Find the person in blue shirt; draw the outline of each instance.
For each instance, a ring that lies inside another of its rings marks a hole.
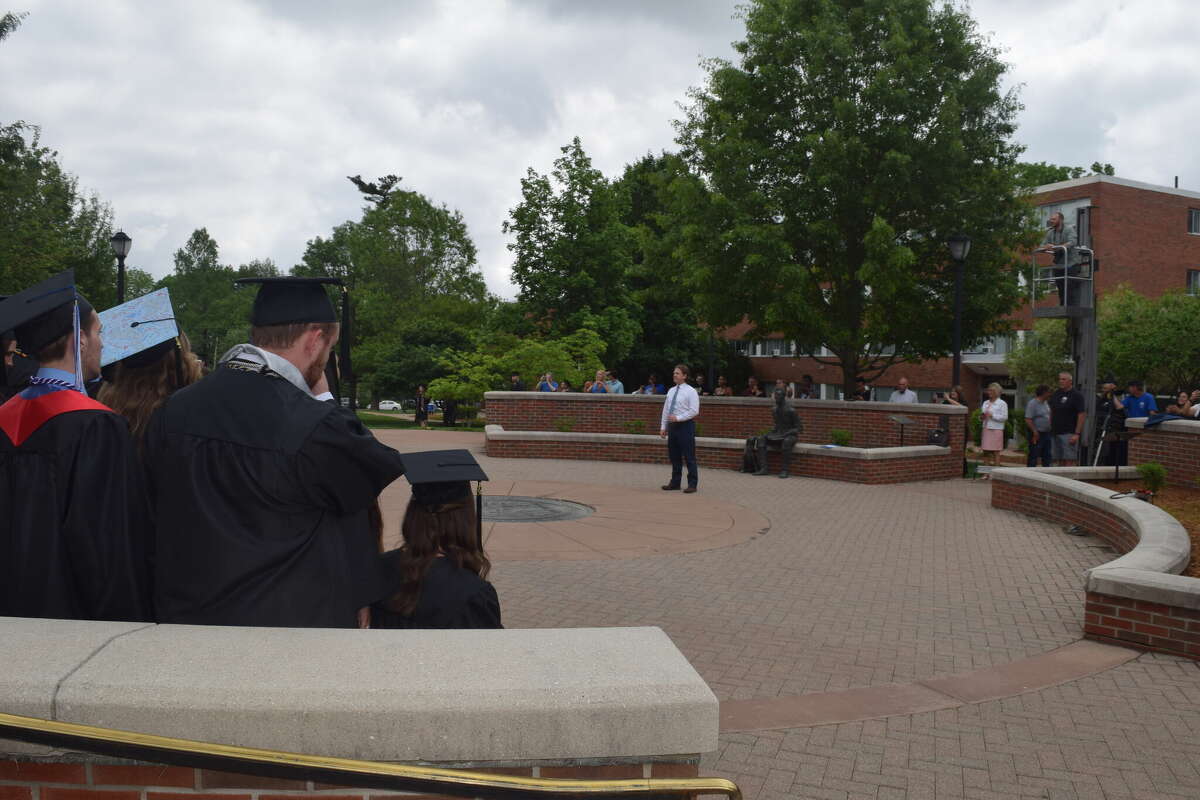
[[[1158,412],[1156,401],[1153,395],[1145,392],[1143,382],[1139,380],[1133,380],[1128,383],[1128,393],[1124,399],[1116,401],[1124,407],[1126,418],[1144,418]]]
[[[591,393],[610,393],[606,382],[607,378],[606,374],[604,370],[598,370],[595,374],[595,378],[588,392]]]
[[[558,391],[559,387],[558,383],[554,381],[552,373],[546,372],[540,379],[537,385],[536,390],[540,392],[553,392]]]

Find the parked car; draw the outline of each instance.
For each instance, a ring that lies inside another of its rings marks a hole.
[[[384,411],[397,411],[401,410],[401,405],[399,402],[392,400],[384,400],[379,402],[379,410]]]

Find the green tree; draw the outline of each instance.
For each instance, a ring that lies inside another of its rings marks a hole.
[[[1026,188],[1033,188],[1039,186],[1077,178],[1087,175],[1106,175],[1111,176],[1115,174],[1115,168],[1110,164],[1097,162],[1093,162],[1090,168],[1061,166],[1048,163],[1044,162],[1021,162],[1016,165],[1016,178],[1019,185]]]
[[[1099,366],[1101,374],[1112,373],[1121,383],[1133,379],[1143,379],[1151,389],[1166,393],[1200,388],[1200,305],[1195,297],[1179,292],[1170,292],[1152,300],[1123,286],[1104,295],[1098,309]]]
[[[369,389],[374,400],[390,397],[406,397],[414,394],[417,386],[445,376],[448,372],[443,359],[452,351],[467,352],[474,345],[470,337],[462,327],[444,319],[429,317],[411,321],[395,331],[395,343],[380,359]]]
[[[184,246],[177,250],[174,257],[175,272],[158,283],[169,290],[179,326],[189,337],[192,348],[210,367],[216,364],[221,355],[232,346],[248,340],[250,310],[255,292],[248,289],[235,290],[234,281],[240,277],[249,277],[266,262],[250,262],[256,266],[246,273],[247,265],[238,270],[220,263],[218,245],[204,227],[192,232]]]
[[[22,122],[0,127],[0,234],[0,293],[13,293],[68,268],[74,269],[80,290],[100,309],[115,304],[115,265],[108,240],[112,233],[111,210],[95,196],[86,195],[79,190],[76,178],[62,168],[56,152],[40,145],[40,129]]]
[[[592,164],[577,136],[561,153],[548,177],[530,168],[521,182],[522,199],[503,224],[503,232],[515,235],[508,247],[515,257],[511,278],[519,288],[518,299],[549,337],[555,338],[586,328],[604,331],[607,344],[603,360],[612,365],[626,357],[640,333],[633,295],[626,284],[634,245],[633,234],[622,220],[629,203],[627,192],[610,182]]]
[[[398,391],[397,375],[405,375],[407,368],[391,369],[380,383],[375,380],[378,372],[405,343],[399,339],[402,327],[419,319],[451,319],[466,327],[479,325],[479,318],[490,303],[483,278],[476,265],[476,249],[460,212],[435,203],[418,192],[396,188],[400,178],[390,175],[370,183],[355,175],[350,178],[366,199],[362,219],[337,225],[328,238],[316,237],[308,242],[301,263],[293,268],[294,275],[339,277],[349,287],[353,314],[352,339],[355,386],[350,390],[357,394],[359,380],[373,398]]]
[[[1038,319],[1032,330],[1026,333],[1024,339],[1016,344],[1005,357],[1005,363],[1012,377],[1023,382],[1029,387],[1045,384],[1053,387],[1057,385],[1057,375],[1062,371],[1073,372],[1070,360],[1070,347],[1066,321],[1061,319]]]
[[[557,380],[567,379],[577,390],[603,366],[602,356],[606,349],[606,344],[599,334],[588,327],[562,337],[553,338],[523,339],[506,348],[489,352],[473,351],[453,351],[442,360],[446,376],[430,381],[430,397],[471,402],[478,402],[486,391],[504,387],[513,373],[519,374],[528,386],[534,386],[542,373],[552,372]]]
[[[684,157],[704,184],[682,178],[673,182],[673,224],[682,232],[677,254],[704,319],[720,327],[748,318],[759,331],[780,333],[810,353],[824,346],[832,355],[820,361],[841,366],[847,393],[857,373],[870,378],[894,362],[941,357],[950,352],[954,275],[944,243],[949,235],[964,230],[974,239],[965,279],[964,344],[1008,329],[1004,316],[1020,303],[1015,252],[1034,241],[1029,207],[1018,195],[1013,173],[1020,147],[1010,142],[1019,105],[1014,95],[1000,92],[1005,67],[966,13],[924,0],[758,0],[745,7],[746,39],[735,44],[739,62],[709,61],[707,86],[692,91],[692,105],[678,127]]]

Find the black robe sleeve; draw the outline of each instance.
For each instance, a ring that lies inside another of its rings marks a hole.
[[[141,467],[124,419],[113,413],[89,413],[70,471],[73,481],[66,497],[62,526],[72,575],[86,618],[103,620],[152,621],[151,588],[153,534],[149,509],[144,491]]]
[[[342,408],[334,408],[316,426],[302,448],[297,461],[298,485],[305,487],[315,495],[312,499],[317,505],[334,509],[340,514],[352,514],[366,510],[377,498],[384,488],[404,473],[400,454],[392,448],[380,443],[352,412]]]
[[[463,629],[502,629],[500,606],[497,594],[492,584],[484,581],[475,593],[471,595],[463,606],[459,619],[451,627]]]

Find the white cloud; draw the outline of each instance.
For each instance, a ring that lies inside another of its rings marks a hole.
[[[195,227],[207,226],[229,264],[270,257],[285,269],[298,261],[306,241],[359,214],[360,201],[345,175],[401,174],[405,185],[464,212],[491,289],[510,296],[509,257],[499,226],[519,197],[519,180],[529,166],[545,173],[562,146],[577,134],[599,168],[612,175],[644,153],[672,147],[677,104],[703,78],[700,57],[731,56],[730,42],[742,33],[732,0],[557,2],[328,3],[315,0],[229,0],[201,3],[39,0],[20,29],[0,47],[0,122],[22,119],[42,125],[44,142],[59,150],[65,166],[115,208],[117,222],[136,239],[130,263],[162,276],[172,268],[171,256]],[[1122,176],[1165,184],[1177,173],[1188,186],[1200,183],[1197,158],[1184,143],[1197,123],[1198,92],[1189,67],[1194,8],[1185,0],[1147,4],[1106,0],[989,0],[973,3],[982,30],[995,32],[1026,106],[1019,135],[1031,160],[1087,165],[1096,160],[1113,162]]]

